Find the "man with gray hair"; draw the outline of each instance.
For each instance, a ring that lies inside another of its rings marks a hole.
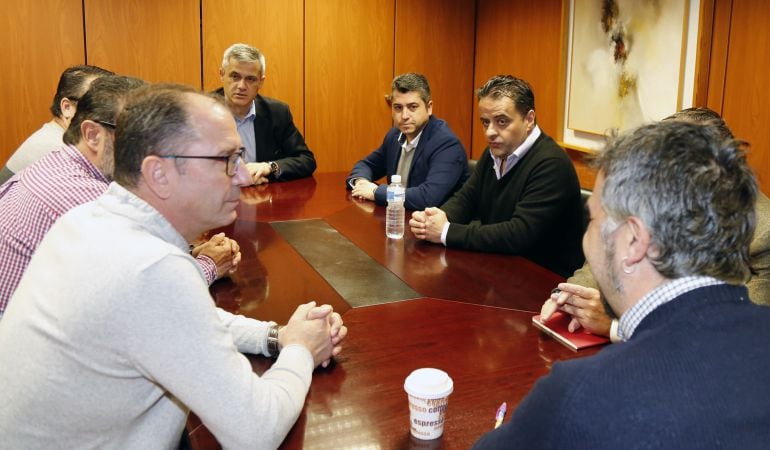
[[[282,181],[311,176],[316,169],[316,162],[313,154],[306,144],[301,134],[295,125],[288,105],[275,99],[259,95],[259,91],[265,80],[265,57],[259,50],[246,44],[235,43],[225,51],[219,73],[223,87],[215,92],[223,96],[235,119],[238,132],[241,137],[245,150],[246,167],[252,178],[252,184],[260,184],[278,180]]]
[[[491,77],[477,92],[479,114],[488,144],[470,178],[452,197],[438,208],[432,207],[413,213],[408,225],[417,238],[447,246],[480,251],[505,253],[523,256],[563,276],[568,276],[584,262],[580,246],[582,207],[578,179],[573,164],[564,150],[537,126],[534,93],[527,81],[508,75]]]
[[[299,306],[284,327],[218,311],[189,251],[187,243],[205,231],[227,225],[235,220],[241,187],[251,181],[241,161],[241,143],[229,110],[215,99],[182,87],[158,85],[143,89],[130,100],[116,121],[114,181],[99,199],[73,209],[58,220],[38,248],[16,292],[25,299],[11,304],[0,327],[0,448],[42,448],[53,442],[60,448],[176,448],[189,411],[193,410],[224,448],[277,448],[301,412],[315,366],[324,365],[340,351],[339,343],[347,332],[340,316],[327,305],[316,307],[313,301]],[[260,378],[240,351],[278,358]]]
[[[609,336],[614,343],[621,341],[618,335],[618,319],[609,315],[603,302],[601,293],[589,267],[587,263],[564,283],[560,283],[542,307],[541,318],[545,321],[557,310],[563,311],[572,317],[569,327],[570,331],[575,331],[581,327],[595,334]],[[752,301],[761,305],[770,305],[770,199],[761,192],[758,192],[755,210],[757,217],[756,229],[749,250],[751,276],[746,284]],[[721,140],[732,140],[734,136],[724,120],[713,110],[702,107],[693,107],[677,112],[661,120],[681,120],[712,127]]]
[[[595,356],[554,364],[551,374],[541,379],[519,405],[510,422],[480,439],[475,448],[605,449],[636,448],[766,448],[770,438],[770,384],[766,383],[770,367],[770,309],[753,304],[743,283],[750,277],[749,246],[755,226],[756,182],[738,142],[721,140],[713,128],[682,121],[664,121],[640,127],[611,141],[595,161],[598,173],[593,194],[589,200],[590,221],[583,241],[584,251],[608,304],[620,318],[619,332],[625,342],[605,348]]]
[[[394,126],[386,135],[381,146],[356,164],[346,180],[346,187],[351,190],[354,197],[375,201],[382,206],[386,203],[386,189],[392,175],[397,174],[401,176],[401,184],[406,187],[405,207],[411,210],[419,210],[442,204],[465,182],[469,175],[467,157],[464,147],[445,121],[434,117],[431,112],[433,104],[428,81],[423,75],[415,73],[405,73],[394,78],[391,87],[390,105]],[[380,185],[373,182],[387,176],[386,182]]]

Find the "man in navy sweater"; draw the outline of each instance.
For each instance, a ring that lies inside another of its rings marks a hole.
[[[475,448],[601,449],[714,448],[765,449],[770,441],[770,384],[766,383],[770,365],[770,308],[752,304],[743,282],[750,277],[749,246],[755,226],[756,183],[738,142],[721,140],[714,128],[681,121],[667,121],[646,125],[611,141],[596,162],[598,174],[594,191],[589,203],[590,222],[583,241],[584,251],[609,306],[620,317],[618,331],[623,342],[604,349],[595,356],[554,364],[551,374],[541,379],[518,407],[510,422],[481,438]]]

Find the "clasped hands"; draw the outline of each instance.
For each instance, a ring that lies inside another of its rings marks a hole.
[[[236,271],[241,259],[241,254],[239,244],[233,239],[227,238],[224,233],[218,233],[199,245],[194,246],[190,253],[195,259],[200,255],[206,256],[212,259],[216,265],[217,273],[217,279],[221,278],[226,275],[232,274]]]
[[[560,283],[549,299],[545,301],[541,309],[541,320],[545,322],[558,310],[570,315],[572,319],[567,327],[570,332],[574,332],[582,327],[594,334],[605,336],[609,336],[612,319],[606,313],[601,297],[601,293],[596,289],[569,283]]]
[[[441,243],[441,236],[445,225],[448,221],[446,214],[440,209],[433,206],[422,211],[413,211],[409,224],[412,233],[419,239],[435,243]]]
[[[347,334],[347,329],[344,325],[340,314],[334,312],[332,307],[328,304],[317,306],[315,301],[298,306],[286,325],[279,330],[278,339],[282,348],[294,344],[298,344],[307,348],[311,352],[316,368],[319,364],[324,368],[328,366],[332,358],[338,355],[342,348],[340,344]]]

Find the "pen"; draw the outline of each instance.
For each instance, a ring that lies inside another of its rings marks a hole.
[[[504,419],[507,409],[507,403],[503,402],[497,410],[496,415],[496,419],[494,428],[497,429],[502,423]]]

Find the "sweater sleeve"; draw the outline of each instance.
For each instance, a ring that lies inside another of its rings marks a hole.
[[[491,157],[486,149],[475,169],[469,178],[456,193],[439,208],[446,213],[448,220],[452,223],[463,224],[467,224],[475,217],[477,204],[476,199],[479,195],[481,179],[481,173],[487,170],[491,162]]]
[[[584,262],[586,263],[579,269],[574,272],[574,274],[566,281],[569,283],[575,284],[590,288],[599,289],[588,262]]]
[[[749,249],[750,255],[750,264],[752,272],[752,276],[746,284],[749,290],[750,297],[753,302],[762,305],[770,305],[770,201],[763,193],[759,192],[757,197],[756,208],[756,226],[754,235]]]
[[[189,256],[169,256],[142,270],[143,289],[130,296],[130,306],[121,312],[122,329],[131,331],[123,335],[127,357],[138,371],[164,389],[197,414],[225,448],[277,448],[299,416],[310,384],[313,367],[312,356],[306,348],[296,345],[286,346],[272,367],[261,377],[254,374],[248,360],[238,352],[234,342],[260,349],[258,344],[266,324],[254,324],[251,320],[217,312],[206,286]],[[248,328],[254,329],[249,333],[242,333]]]

